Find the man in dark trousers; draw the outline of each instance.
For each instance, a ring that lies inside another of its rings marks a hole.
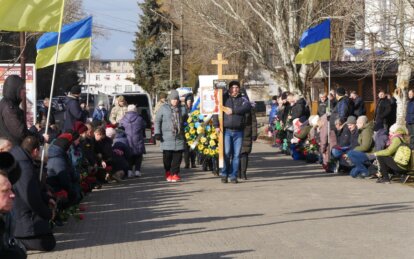
[[[381,129],[388,129],[390,125],[389,124],[389,117],[391,113],[392,107],[391,108],[391,103],[388,98],[387,98],[384,90],[380,90],[378,94],[378,98],[377,105],[375,110],[374,123],[375,121],[374,128],[374,132],[376,132],[380,130]]]
[[[251,107],[249,100],[240,94],[240,83],[237,81],[230,81],[228,91],[223,94],[223,113],[224,141],[224,156],[225,162],[221,172],[221,180],[223,183],[227,183],[229,178],[232,183],[237,183],[237,179],[240,162],[240,157],[243,139],[243,132],[245,125],[245,114],[250,111]],[[219,123],[216,115],[214,118],[214,125],[217,131],[220,132]]]
[[[66,108],[64,116],[64,120],[63,131],[64,132],[68,130],[73,130],[74,125],[77,120],[81,120],[84,114],[81,108],[79,103],[79,99],[81,92],[81,87],[79,86],[73,86],[65,100]]]

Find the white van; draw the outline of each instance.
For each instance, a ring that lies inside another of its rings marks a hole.
[[[155,144],[154,129],[154,118],[152,118],[153,111],[153,107],[151,98],[148,93],[136,92],[124,92],[126,93],[113,94],[113,100],[112,105],[115,106],[115,101],[117,97],[123,95],[128,105],[132,104],[136,105],[138,114],[139,114],[143,117],[147,124],[145,133],[146,139],[146,143]]]

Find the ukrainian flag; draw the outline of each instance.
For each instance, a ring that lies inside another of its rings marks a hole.
[[[85,59],[89,59],[91,54],[92,21],[92,16],[79,21],[65,25],[62,28],[59,48],[58,63],[62,63],[67,62]],[[46,33],[40,37],[36,45],[37,52],[36,63],[36,67],[37,69],[53,65],[55,62],[56,47],[58,39],[58,33],[51,32],[53,33]]]
[[[330,60],[330,21],[329,19],[316,26],[310,28],[304,32],[301,38],[300,42],[300,46],[301,50],[297,55],[295,59],[295,64],[309,64],[315,61],[325,61]]]

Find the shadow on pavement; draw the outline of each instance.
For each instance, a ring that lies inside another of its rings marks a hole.
[[[167,257],[163,257],[160,259],[177,259],[196,258],[235,258],[231,256],[233,255],[247,253],[255,251],[253,250],[235,250],[237,251],[219,252],[211,253],[195,254],[179,256]]]

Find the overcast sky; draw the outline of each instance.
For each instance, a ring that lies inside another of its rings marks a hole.
[[[134,55],[131,51],[133,47],[134,34],[137,30],[137,26],[138,16],[140,12],[136,0],[84,0],[83,3],[86,13],[93,16],[94,20],[93,21],[95,26],[104,27],[108,29],[101,29],[106,33],[106,38],[102,37],[93,41],[93,55],[97,56],[102,59],[133,59]]]

